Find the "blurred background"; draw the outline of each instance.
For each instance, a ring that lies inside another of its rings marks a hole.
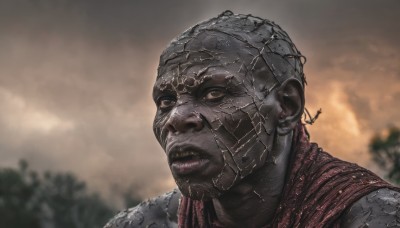
[[[322,108],[322,113],[314,125],[308,127],[312,140],[334,155],[371,169],[383,177],[395,182],[400,165],[399,133],[400,119],[400,0],[377,1],[371,0],[330,1],[308,0],[287,1],[245,0],[160,1],[148,0],[0,0],[0,214],[6,217],[0,227],[23,227],[24,225],[9,225],[14,221],[38,221],[38,227],[98,227],[117,210],[134,205],[140,200],[158,195],[175,187],[163,151],[154,138],[151,127],[155,109],[151,95],[160,53],[175,36],[197,22],[207,19],[229,9],[236,13],[251,14],[272,20],[286,30],[307,60],[305,71],[308,83],[306,90],[306,107],[313,114]],[[11,208],[20,214],[9,214]]]

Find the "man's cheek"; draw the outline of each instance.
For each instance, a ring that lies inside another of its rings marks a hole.
[[[216,140],[224,152],[225,157],[229,156],[231,161],[229,164],[239,171],[242,177],[244,177],[251,173],[254,169],[264,162],[270,151],[269,132],[270,125],[264,115],[258,112],[256,106],[247,106],[247,108],[240,109],[229,115],[219,118],[221,120],[217,126],[213,128]]]
[[[219,147],[223,158],[224,164],[221,171],[217,176],[212,179],[213,185],[218,189],[223,191],[228,190],[239,180],[239,170],[237,164],[236,165],[230,150],[225,147],[223,142],[217,139],[216,140],[217,144]]]

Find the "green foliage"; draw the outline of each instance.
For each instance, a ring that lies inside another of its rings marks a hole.
[[[395,183],[400,184],[400,129],[393,127],[389,129],[389,133],[386,137],[379,135],[374,136],[371,141],[369,146],[370,148],[370,152],[374,161],[382,168],[388,172],[387,176],[389,180]]]
[[[37,228],[41,227],[52,228],[88,228],[101,227],[114,215],[115,210],[109,206],[96,194],[89,194],[84,183],[78,180],[72,174],[64,173],[57,173],[45,172],[41,177],[34,171],[30,170],[27,161],[20,161],[20,165],[19,169],[0,169],[0,227],[25,228]]]

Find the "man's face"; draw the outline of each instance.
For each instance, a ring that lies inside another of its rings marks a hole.
[[[274,92],[267,94],[274,87],[271,83],[267,85],[266,80],[262,81],[267,72],[255,69],[250,63],[258,66],[264,63],[254,63],[254,57],[240,41],[217,34],[208,34],[207,36],[191,42],[188,46],[188,51],[183,55],[173,59],[162,66],[154,87],[153,96],[157,106],[157,111],[153,125],[153,129],[158,140],[166,153],[171,171],[178,186],[183,194],[194,199],[200,199],[217,197],[254,171],[263,166],[270,155],[277,121],[276,104]]]

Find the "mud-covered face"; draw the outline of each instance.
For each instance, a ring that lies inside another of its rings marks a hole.
[[[166,153],[171,171],[178,186],[183,194],[194,199],[200,199],[217,197],[254,171],[266,164],[267,158],[272,158],[270,153],[273,143],[277,121],[277,107],[276,95],[274,89],[276,85],[271,78],[262,61],[255,60],[257,53],[253,53],[241,42],[218,33],[201,36],[187,45],[185,53],[170,60],[164,65],[160,65],[160,71],[154,86],[153,95],[157,107],[157,111],[153,125],[154,133]]]

